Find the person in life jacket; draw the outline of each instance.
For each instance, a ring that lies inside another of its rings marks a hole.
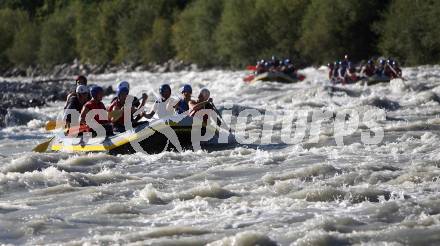
[[[385,75],[385,71],[386,61],[382,59],[380,59],[379,62],[379,64],[377,68],[376,67],[376,72],[375,72],[377,76],[382,77],[386,76]]]
[[[392,78],[402,78],[402,71],[400,67],[398,65],[397,61],[395,61],[393,60],[391,64],[392,76]]]
[[[86,77],[82,75],[80,75],[76,77],[75,82],[75,86],[78,87],[76,86],[82,85],[87,86],[87,82],[88,82]],[[66,102],[64,107],[65,109],[68,103],[71,96],[76,96],[76,91],[72,91],[67,95]],[[89,97],[88,99],[90,99]]]
[[[91,127],[87,124],[91,122],[86,122],[87,116],[92,110],[101,110],[101,111],[103,115],[100,118],[96,112],[93,118],[96,122],[104,127],[106,131],[106,135],[112,135],[112,128],[108,119],[108,114],[105,106],[102,102],[103,97],[104,95],[104,91],[102,87],[98,86],[95,86],[90,89],[90,94],[92,98],[92,99],[85,103],[82,109],[80,117],[80,124],[84,126]],[[92,129],[90,130],[96,134],[96,132]]]
[[[256,66],[256,69],[255,73],[256,75],[261,74],[267,72],[267,67],[265,65],[266,61],[263,59],[264,60],[259,61]]]
[[[278,60],[276,56],[272,55],[270,62],[270,64],[269,71],[270,71],[274,72],[279,71],[280,67],[280,61]]]
[[[141,110],[145,105],[148,98],[147,94],[143,93],[142,96],[142,101],[138,100],[140,99],[134,96],[130,106],[132,108],[131,112],[131,121],[134,127],[135,126],[136,126],[138,122],[142,117],[142,114],[138,114],[137,112]],[[130,90],[130,84],[126,81],[120,81],[117,85],[116,90],[117,94],[116,97],[111,100],[111,105],[116,101],[119,99],[118,92],[120,92],[122,88],[126,88],[129,92]],[[113,111],[119,110],[123,109],[117,105],[118,103],[117,102],[114,107]],[[126,101],[124,98],[124,105]],[[123,128],[118,128],[121,129]],[[110,109],[111,106],[109,108]]]
[[[291,60],[289,59],[285,59],[283,62],[283,67],[282,65],[281,72],[282,72],[292,77],[296,77],[296,70]]]
[[[65,107],[64,108],[65,111],[64,118],[66,122],[66,128],[70,128],[70,127],[72,120],[72,112],[69,112],[69,110],[75,110],[79,113],[80,113],[82,109],[84,104],[89,100],[89,91],[86,85],[78,85],[75,90],[75,94],[70,97],[67,102]]]
[[[357,81],[358,80],[358,76],[357,75],[355,66],[349,60],[346,73],[344,79],[346,83],[353,83]]]
[[[146,119],[151,119],[156,113],[158,117],[160,119],[165,119],[175,114],[174,111],[175,106],[178,102],[171,98],[171,87],[167,84],[162,84],[159,89],[159,93],[161,97],[161,98],[157,99],[154,104],[152,110],[151,108],[150,112],[143,115]]]
[[[348,62],[344,61],[340,61],[339,65],[340,69],[339,67],[339,73],[340,77],[344,78],[348,68]]]
[[[376,68],[374,62],[372,60],[368,60],[366,65],[362,68],[361,75],[364,77],[370,77],[374,75],[376,71]]]
[[[334,64],[333,72],[332,77],[332,83],[334,84],[339,83],[341,79],[340,76],[339,69],[340,71],[340,63],[342,62],[335,61]]]
[[[388,59],[390,60],[387,60],[384,68],[384,75],[391,79],[396,78],[397,78],[397,74],[396,73],[392,67],[393,60],[392,59]]]
[[[126,99],[129,93],[129,89],[126,87],[119,87],[116,92],[117,96],[117,99],[112,102],[108,110],[110,117],[109,117],[113,127],[113,131],[119,132],[123,132],[126,131],[125,122],[125,111],[126,107],[129,107],[130,117],[135,112],[135,108],[131,105],[126,104]],[[132,121],[129,122],[132,123]]]
[[[177,114],[189,113],[189,103],[191,100],[192,91],[192,87],[188,84],[185,84],[181,89],[182,98],[181,98],[175,106],[175,110]]]
[[[329,69],[328,77],[330,81],[332,80],[333,76],[334,69],[335,67],[333,63],[328,63],[327,66]]]
[[[194,117],[198,111],[205,109],[208,109],[213,110],[214,108],[212,103],[213,101],[211,97],[210,99],[210,92],[207,88],[203,88],[200,92],[197,100],[191,100],[189,103],[189,107],[190,111],[189,116]],[[203,117],[203,125],[206,125],[208,122],[209,116],[205,114]]]

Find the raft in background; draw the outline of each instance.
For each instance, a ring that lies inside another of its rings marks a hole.
[[[244,78],[244,81],[248,83],[254,83],[258,81],[268,81],[284,83],[295,83],[301,81],[305,79],[305,76],[301,74],[298,74],[294,77],[286,74],[282,72],[267,72],[257,75],[252,74]]]

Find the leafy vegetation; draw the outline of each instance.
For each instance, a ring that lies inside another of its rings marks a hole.
[[[319,64],[340,58],[345,54],[349,54],[353,60],[361,60],[375,55],[392,56],[409,65],[440,63],[440,2],[433,0],[366,0],[362,1],[348,0],[323,1],[319,0],[137,0],[130,1],[118,0],[95,1],[84,0],[2,0],[0,6],[0,70],[15,67],[39,66],[49,68],[58,64],[71,62],[76,58],[85,63],[101,65],[127,63],[131,64],[152,63],[161,63],[173,58],[195,63],[203,67],[219,66],[236,68],[255,63],[257,59],[273,56],[294,58],[295,63],[308,64]]]

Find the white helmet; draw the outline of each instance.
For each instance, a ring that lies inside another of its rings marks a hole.
[[[118,89],[119,88],[126,87],[124,88],[130,89],[130,86],[128,82],[126,81],[122,81],[118,83],[116,88]]]
[[[206,88],[202,88],[199,94],[200,95],[206,100],[209,99],[210,95],[210,91]]]
[[[78,85],[76,88],[76,93],[82,94],[87,93],[89,93],[89,90],[87,86],[83,85]]]

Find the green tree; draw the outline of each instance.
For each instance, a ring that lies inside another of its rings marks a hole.
[[[37,24],[29,22],[27,22],[15,33],[14,38],[13,44],[6,52],[9,59],[14,65],[23,69],[29,66],[36,65],[37,63],[37,53],[39,46],[40,42],[39,37],[39,28]]]
[[[12,46],[14,41],[14,37],[17,32],[23,24],[27,22],[27,15],[25,12],[18,10],[12,10],[8,8],[0,9],[0,31],[1,35],[0,36],[0,67],[4,69],[12,65],[7,55],[7,50]]]
[[[298,53],[295,44],[299,39],[301,32],[301,25],[304,14],[307,7],[311,0],[279,0],[271,1],[269,8],[267,5],[267,1],[263,0],[257,0],[257,9],[262,13],[261,16],[265,21],[264,30],[265,28],[265,33],[269,33],[265,49],[259,52],[260,56],[267,57],[274,55],[281,57],[293,57],[298,58]]]
[[[215,34],[215,38],[220,62],[231,65],[235,67],[241,67],[248,64],[253,63],[260,58],[259,52],[265,49],[270,38],[264,27],[266,21],[261,11],[257,11],[255,0],[225,0],[224,7],[220,23]]]
[[[117,51],[116,34],[120,17],[126,12],[125,5],[125,1],[121,0],[112,0],[114,1],[94,2],[87,3],[77,2],[74,6],[76,17],[76,27],[75,36],[78,54],[83,62],[98,64],[105,64],[112,63]]]
[[[440,23],[440,2],[431,0],[423,1],[399,0],[395,0],[391,4],[384,21],[376,26],[378,31],[381,35],[379,45],[379,49],[386,55],[396,57],[401,59],[410,65],[424,64],[431,63],[436,63],[440,62],[440,39],[439,41],[440,29],[438,23]]]
[[[374,53],[377,43],[377,37],[372,30],[372,23],[377,20],[380,15],[380,10],[384,9],[387,1],[376,1],[372,0],[358,1],[335,0],[330,3],[326,1],[316,0],[312,0],[306,11],[302,24],[302,34],[297,46],[301,53],[309,62],[320,63],[338,58],[345,54],[349,54],[353,60],[365,58],[370,56]]]
[[[63,63],[71,62],[76,57],[75,40],[73,31],[75,22],[75,17],[68,9],[57,12],[53,14],[42,24],[41,37],[41,45],[38,54],[39,62],[48,67]]]
[[[196,0],[180,14],[173,28],[173,43],[176,48],[178,58],[190,62],[194,62],[201,66],[210,66],[218,64],[214,34],[221,16],[223,5],[223,1],[216,1]]]
[[[136,63],[141,61],[142,57],[142,45],[149,35],[151,35],[154,20],[158,15],[162,5],[156,4],[148,4],[144,1],[139,1],[131,3],[128,7],[131,15],[126,15],[120,18],[119,27],[116,38],[117,42],[118,50],[116,57],[116,62],[123,62]]]
[[[162,63],[174,57],[175,53],[171,43],[171,25],[170,21],[162,18],[157,18],[154,22],[152,30],[152,33],[150,37],[144,41],[143,46],[144,47],[143,54],[143,62],[153,62]]]

